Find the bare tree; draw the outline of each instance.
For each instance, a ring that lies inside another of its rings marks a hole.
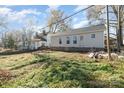
[[[25,24],[23,28],[22,29],[22,38],[23,46],[24,48],[27,44],[28,46],[28,50],[30,48],[32,37],[33,39],[33,35],[35,31],[34,25],[35,27],[36,23],[36,19],[35,21],[32,17],[32,19],[27,19]]]
[[[98,20],[96,21],[99,21],[101,24],[103,22],[104,18],[101,18],[101,14],[102,16],[104,11],[105,6],[99,5],[92,7],[89,9],[88,8],[87,15],[88,20],[91,20],[89,21],[91,25],[94,21]]]
[[[7,23],[6,17],[2,17],[1,15],[0,20],[0,36],[1,34],[0,38],[1,36],[1,41],[3,48],[5,46],[6,40],[4,39],[5,38],[5,34],[3,34],[4,31],[5,33],[8,29],[7,25],[8,27],[8,21]],[[2,37],[4,36],[4,38]]]
[[[112,17],[111,16],[110,18],[110,26],[118,28],[116,32],[118,32],[116,34],[117,36],[118,50],[120,50],[119,47],[123,45],[123,35],[122,31],[124,20],[124,6],[123,5],[117,6],[119,5],[110,5],[109,8],[109,12],[110,16],[112,15]],[[93,22],[97,20],[99,20],[99,23],[105,23],[106,21],[105,16],[104,16],[106,12],[105,10],[105,6],[95,6],[91,8],[88,10],[87,16],[90,21],[91,25],[92,23]],[[113,14],[115,16],[113,19]]]
[[[13,37],[14,34],[11,32],[5,32],[2,38],[4,46],[4,48],[11,48],[11,49],[15,48],[15,39]]]
[[[48,23],[49,27],[49,32],[54,32],[54,33],[58,31],[68,31],[66,30],[71,27],[70,26],[69,24],[71,20],[70,19],[68,20],[62,20],[62,19],[66,17],[64,14],[65,13],[59,10],[51,10],[51,12],[49,13],[51,13],[48,19],[47,25]],[[62,21],[60,21],[61,19]]]
[[[19,44],[20,41],[21,43],[22,37],[22,32],[19,30],[12,30],[11,33],[12,31],[14,42],[15,40],[14,44],[15,42],[14,48],[17,49]]]

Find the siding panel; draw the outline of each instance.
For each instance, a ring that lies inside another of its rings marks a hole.
[[[102,30],[101,32],[97,32],[84,34],[82,33],[83,34],[71,35],[65,35],[67,36],[63,35],[49,37],[50,42],[49,40],[49,46],[54,47],[93,47],[100,48],[104,48],[104,33]],[[77,44],[73,44],[73,36],[77,36]],[[66,43],[67,39],[67,37],[70,37],[70,44],[68,44]],[[91,34],[95,34],[95,38],[91,38]],[[62,44],[59,44],[59,38],[61,38],[62,42]],[[83,40],[80,40],[80,36],[83,36]]]

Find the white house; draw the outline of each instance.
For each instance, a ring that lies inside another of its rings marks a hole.
[[[59,32],[53,33],[49,33],[47,36],[47,46],[50,47],[59,48],[57,47],[69,48],[73,48],[71,47],[76,48],[104,48],[104,32],[106,29],[105,25],[97,25],[95,26],[86,27],[84,28],[74,29],[71,31]]]
[[[18,47],[17,45],[18,50],[35,50],[39,48],[43,45],[43,41],[40,40],[42,39],[32,39],[29,45],[28,41],[22,42],[22,41],[18,43]]]
[[[42,45],[42,41],[39,39],[33,39],[31,42],[30,46],[30,50],[35,50],[41,47]]]

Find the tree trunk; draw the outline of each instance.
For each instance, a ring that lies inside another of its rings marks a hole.
[[[107,15],[106,13],[107,21],[106,19],[107,27],[107,46],[108,58],[110,62],[111,60],[111,56],[110,43],[109,30],[109,14],[108,10],[109,12],[108,5],[106,5],[106,9]]]
[[[117,29],[118,27],[117,32],[117,38],[118,48],[118,52],[122,51],[121,50],[121,46],[123,45],[123,39],[122,26],[120,25],[122,25],[121,21],[120,10],[120,6],[118,6],[118,24]]]

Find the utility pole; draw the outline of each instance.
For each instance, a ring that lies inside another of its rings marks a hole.
[[[107,48],[108,56],[108,60],[111,61],[111,54],[110,45],[109,32],[109,10],[108,12],[109,8],[108,10],[108,5],[106,5],[106,14],[107,12],[106,17],[107,17],[106,20],[107,18],[106,24],[107,22]]]
[[[122,33],[121,29],[120,25],[121,27],[120,21],[121,23],[120,16],[120,6],[118,4],[118,16],[117,20],[118,20],[117,33],[117,38],[118,42],[117,40],[118,44],[118,52],[120,52],[121,48],[120,50],[122,43]]]

